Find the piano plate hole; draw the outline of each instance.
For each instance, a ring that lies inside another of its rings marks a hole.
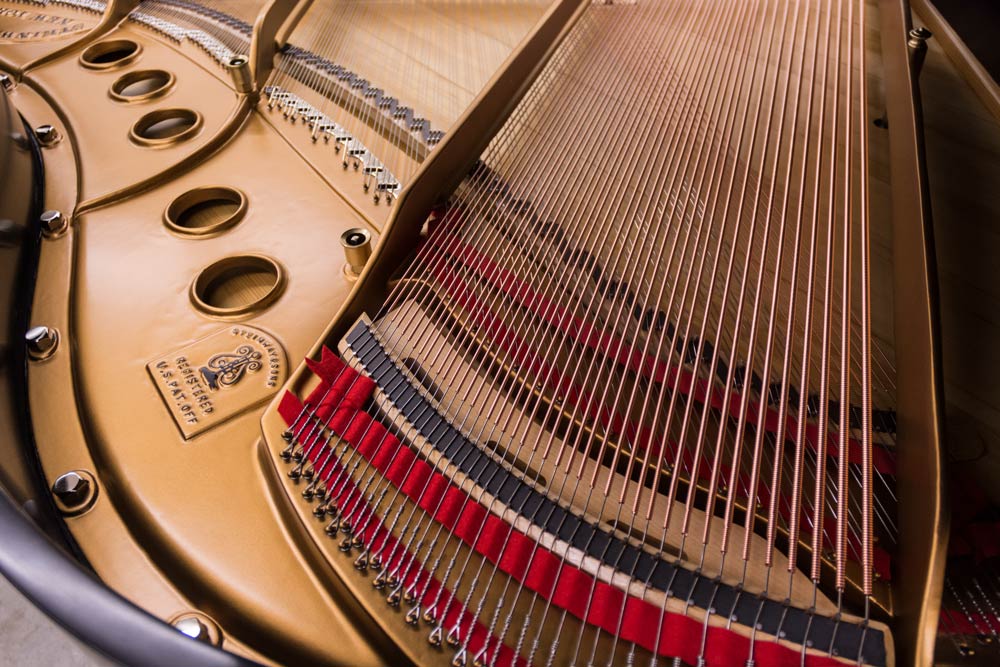
[[[246,196],[235,188],[220,186],[194,188],[182,194],[173,200],[164,212],[164,222],[171,231],[183,236],[205,238],[219,233],[235,225],[245,216],[248,205]]]
[[[112,84],[108,94],[114,99],[121,102],[132,103],[143,102],[160,97],[168,92],[174,84],[175,78],[172,73],[162,70],[152,69],[154,70],[138,70],[125,73]]]
[[[217,318],[231,318],[261,311],[270,305],[280,296],[285,284],[285,274],[280,265],[274,260],[265,256],[248,254],[228,257],[221,259],[203,269],[192,283],[190,295],[192,302],[198,310]]]
[[[190,138],[198,132],[202,123],[201,115],[190,109],[175,108],[157,110],[146,114],[137,121],[130,131],[130,138],[137,144],[149,147],[161,147],[177,143]]]
[[[95,43],[85,49],[80,57],[80,61],[83,66],[90,69],[103,70],[120,67],[134,61],[141,52],[141,46],[132,40],[124,39],[116,39]]]

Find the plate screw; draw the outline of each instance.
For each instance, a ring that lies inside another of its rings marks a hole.
[[[11,91],[14,87],[14,82],[12,78],[8,75],[4,74],[0,74],[0,86],[6,91]]]
[[[215,621],[206,615],[196,611],[187,611],[167,621],[178,631],[197,641],[212,645],[221,645],[223,638],[221,630]]]
[[[57,330],[44,326],[37,326],[30,329],[25,336],[25,340],[27,344],[29,356],[35,360],[42,360],[51,356],[56,350],[58,346],[59,338]]]
[[[46,236],[53,237],[58,235],[65,231],[68,225],[67,219],[60,211],[52,210],[47,210],[40,215],[40,222],[43,232]]]
[[[61,141],[61,135],[55,127],[49,124],[39,126],[35,130],[36,136],[42,147],[50,147]]]
[[[86,473],[78,471],[70,471],[58,477],[52,486],[52,490],[61,509],[68,514],[85,509],[91,505],[95,497],[95,485]]]
[[[177,630],[191,638],[207,643],[211,643],[211,637],[208,627],[200,619],[193,617],[186,617],[175,622],[174,626]]]

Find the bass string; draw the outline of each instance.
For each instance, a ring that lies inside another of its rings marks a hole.
[[[614,645],[611,652],[613,657],[614,651]],[[620,498],[619,503],[621,503],[621,499]],[[688,150],[692,150],[690,147]],[[595,645],[596,647],[596,644]]]

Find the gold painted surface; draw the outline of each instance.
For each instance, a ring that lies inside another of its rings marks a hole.
[[[351,285],[343,276],[339,237],[346,229],[366,224],[255,116],[229,145],[201,166],[154,191],[76,217],[68,233],[44,245],[35,308],[36,321],[46,321],[63,333],[63,344],[51,359],[31,367],[32,409],[45,472],[50,481],[69,468],[92,470],[104,486],[95,508],[67,523],[91,564],[108,584],[162,619],[196,608],[218,620],[226,634],[225,647],[250,655],[280,655],[311,664],[381,664],[366,635],[370,631],[334,581],[316,582],[270,501],[255,453],[261,403],[276,391],[271,385],[220,423],[185,440],[146,366],[193,345],[192,358],[203,350],[196,342],[223,330],[265,331],[281,358],[300,358]],[[199,270],[222,257],[257,253],[272,257],[287,270],[288,283],[275,303],[226,323],[197,312],[189,298],[190,287]],[[230,228],[208,238],[179,237],[164,224],[164,211],[174,198],[207,182],[239,188],[248,197],[247,215]],[[63,182],[51,182],[47,193],[65,210],[72,210],[73,140],[56,145],[63,161],[48,160],[50,175],[64,174]],[[44,117],[51,113],[32,89],[21,85],[22,113]],[[284,366],[267,384],[281,386]],[[255,167],[260,160],[275,167],[264,174]],[[335,628],[339,639],[336,647],[325,640]]]
[[[22,2],[0,2],[0,66],[15,68],[54,51],[82,35],[97,25],[101,17],[95,12],[88,12],[65,6],[46,7]]]
[[[76,57],[66,57],[41,67],[28,75],[31,82],[43,91],[49,102],[63,114],[78,149],[79,168],[81,175],[80,198],[82,202],[119,191],[141,180],[155,176],[189,157],[219,132],[238,106],[238,97],[226,83],[198,63],[179,56],[177,51],[155,37],[154,33],[127,24],[107,35],[102,39],[130,39],[142,46],[142,52],[127,65],[106,70],[94,70],[83,67]],[[189,140],[154,147],[138,145],[129,139],[132,127],[149,112],[175,108],[189,109],[201,115],[202,125]],[[145,103],[128,104],[116,101],[109,94],[112,85],[124,72],[152,68],[165,70],[176,76],[176,85],[163,96]]]
[[[0,44],[5,44],[64,39],[85,31],[89,24],[81,18],[48,11],[36,11],[30,8],[22,9],[4,7],[0,9]]]

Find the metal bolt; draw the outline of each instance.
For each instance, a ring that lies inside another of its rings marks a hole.
[[[58,235],[65,231],[68,226],[68,220],[60,211],[52,210],[47,210],[40,215],[40,222],[43,232],[46,236],[53,237]]]
[[[913,28],[909,31],[907,44],[910,51],[911,68],[915,78],[920,76],[928,48],[926,42],[932,35],[931,31],[924,27]]]
[[[86,473],[78,471],[70,471],[58,477],[52,487],[52,491],[60,507],[64,512],[71,513],[87,508],[92,502],[95,496],[94,484]]]
[[[919,44],[920,42],[925,41],[933,36],[933,34],[927,27],[918,27],[910,30],[909,33],[909,38],[910,44],[915,46]]]
[[[193,639],[207,643],[212,643],[212,639],[210,631],[207,625],[197,618],[192,616],[188,616],[175,621],[174,626],[177,630]]]
[[[252,92],[254,87],[254,82],[250,68],[248,56],[238,55],[233,57],[228,61],[227,66],[237,92],[245,94]]]
[[[30,357],[35,360],[41,360],[49,357],[57,350],[59,339],[58,331],[46,326],[37,326],[30,329],[25,335],[25,339]]]
[[[366,229],[358,228],[352,228],[343,233],[340,240],[345,253],[346,263],[344,271],[349,280],[355,280],[363,270],[372,253],[371,244],[371,234]]]
[[[55,127],[49,124],[39,126],[35,130],[36,136],[42,147],[50,147],[61,141],[61,135]]]
[[[8,91],[12,90],[14,87],[14,81],[9,75],[5,74],[0,74],[0,86],[2,86],[3,90]]]

